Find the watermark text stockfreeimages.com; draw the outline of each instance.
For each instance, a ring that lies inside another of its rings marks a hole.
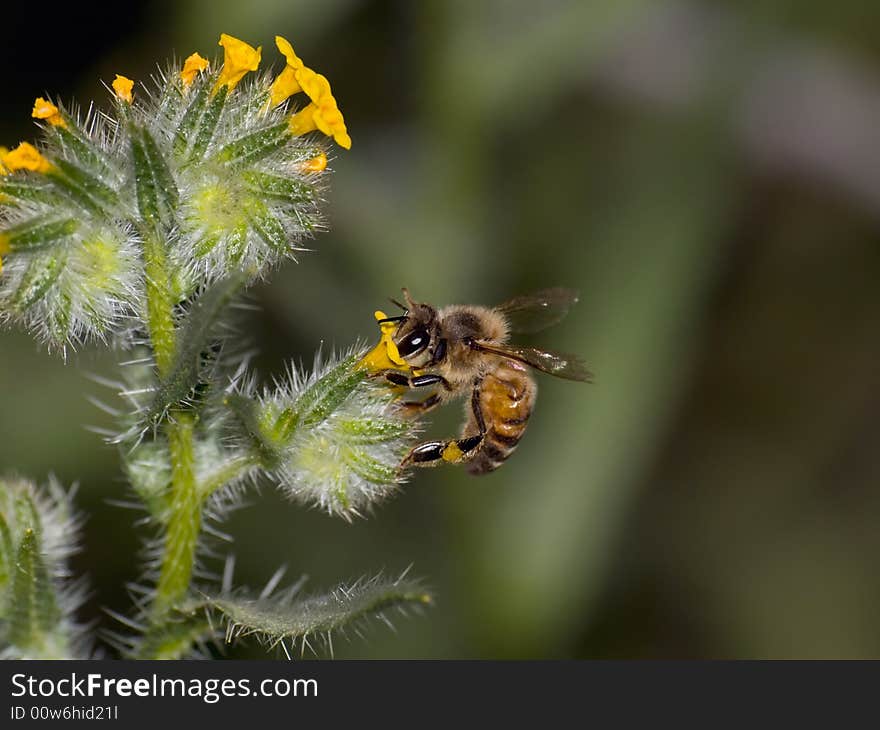
[[[269,678],[253,681],[249,678],[226,679],[210,678],[176,678],[160,677],[155,674],[134,679],[107,677],[99,673],[82,674],[73,671],[67,676],[60,678],[41,678],[25,673],[17,673],[11,676],[12,687],[11,696],[15,698],[102,698],[111,700],[119,698],[140,697],[184,697],[199,698],[212,705],[223,698],[246,697],[264,698],[271,697],[318,697],[318,681],[313,678]]]

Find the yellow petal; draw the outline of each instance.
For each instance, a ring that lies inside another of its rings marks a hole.
[[[192,54],[185,60],[184,65],[180,73],[181,78],[185,87],[189,87],[193,82],[198,74],[206,69],[209,65],[209,61],[196,52]]]
[[[296,77],[303,91],[309,96],[310,100],[317,103],[325,96],[331,94],[329,81],[323,75],[319,74],[307,67],[304,66],[296,71]]]
[[[337,105],[335,98],[327,92],[318,101],[314,101],[291,117],[289,123],[289,127],[293,136],[299,136],[317,129],[326,135],[331,137],[343,148],[350,149],[352,143],[347,131],[343,116]]]
[[[299,136],[318,129],[315,122],[315,114],[317,111],[317,107],[313,102],[290,117],[289,124],[289,128],[292,135]]]
[[[246,73],[257,70],[261,59],[261,47],[255,48],[244,42],[225,33],[220,36],[219,45],[224,48],[224,62],[222,70],[214,89],[215,94],[224,84],[230,92],[236,87]]]
[[[330,95],[324,97],[318,105],[318,108],[314,115],[314,120],[317,127],[321,132],[332,137],[342,148],[351,149],[351,139],[348,135],[343,116],[337,105],[334,97]]]
[[[67,126],[57,106],[42,97],[38,97],[35,101],[32,113],[32,117],[38,119],[45,120],[50,124],[54,126]]]
[[[270,89],[270,106],[276,106],[284,101],[291,96],[301,91],[301,87],[296,77],[296,70],[288,66],[274,80]]]
[[[378,372],[389,369],[404,370],[409,370],[410,368],[400,355],[397,347],[393,340],[393,335],[398,326],[393,322],[385,322],[380,324],[381,336],[379,343],[359,361],[359,365],[372,372]],[[387,315],[381,311],[377,311],[373,314],[377,321],[385,319]]]
[[[270,91],[270,106],[276,106],[294,94],[301,92],[302,88],[297,78],[297,71],[305,67],[302,60],[297,56],[291,44],[281,36],[276,36],[275,41],[278,49],[286,59],[287,64],[285,68],[273,82]]]
[[[8,175],[10,171],[6,167],[3,163],[4,158],[9,152],[8,148],[4,146],[0,146],[0,175]]]
[[[6,152],[2,158],[2,165],[11,172],[19,170],[27,170],[44,173],[52,169],[51,163],[44,157],[40,153],[34,146],[26,142],[22,142],[18,147],[11,151]]]
[[[284,38],[280,36],[275,37],[276,46],[280,52],[284,55],[288,66],[294,69],[303,68],[304,65],[302,61],[296,54],[291,44]]]
[[[306,161],[301,168],[304,172],[321,172],[326,169],[328,162],[326,154],[322,151],[320,154]]]
[[[315,72],[304,66],[295,72],[296,78],[302,89],[313,102],[292,116],[290,120],[290,130],[295,137],[317,129],[331,137],[343,148],[350,149],[352,142],[345,125],[343,116],[331,91],[329,81],[322,75]]]
[[[130,104],[133,99],[132,91],[134,82],[130,79],[121,75],[117,74],[115,79],[112,83],[112,87],[118,98]]]
[[[350,150],[352,145],[352,141],[346,130],[343,129],[334,133],[333,137],[337,144],[341,147],[347,150]]]

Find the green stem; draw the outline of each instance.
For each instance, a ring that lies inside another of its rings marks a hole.
[[[176,331],[174,319],[174,301],[165,245],[156,235],[146,235],[144,242],[144,261],[146,281],[147,322],[156,365],[161,377],[166,376],[173,364],[176,351]]]
[[[235,460],[208,477],[202,485],[196,480],[194,434],[197,418],[184,410],[175,410],[170,414],[166,427],[171,468],[170,507],[162,551],[160,571],[152,613],[153,627],[158,626],[171,609],[180,604],[188,593],[196,559],[196,548],[202,525],[202,507],[206,497],[254,464],[250,458]],[[159,379],[162,384],[174,376],[177,359],[186,352],[188,332],[185,325],[178,326],[174,312],[176,300],[166,246],[159,234],[144,235],[144,262],[146,278],[147,322]],[[241,282],[235,278],[221,292],[231,296]],[[217,312],[228,299],[215,297],[211,301]]]
[[[193,444],[193,435],[195,420],[189,413],[176,412],[169,423],[168,432],[172,471],[171,513],[169,517],[154,608],[156,615],[161,615],[183,598],[187,593],[195,561],[196,546],[201,527],[201,500],[195,475]]]
[[[160,572],[154,607],[154,616],[160,616],[186,595],[194,568],[196,545],[201,526],[201,501],[195,475],[193,436],[195,421],[192,415],[179,411],[172,414],[167,426],[171,468],[171,509],[164,541]],[[167,258],[166,248],[159,235],[146,235],[144,241],[144,259],[146,278],[147,308],[147,321],[156,365],[160,379],[165,378],[172,369],[178,346],[173,308],[175,304]]]

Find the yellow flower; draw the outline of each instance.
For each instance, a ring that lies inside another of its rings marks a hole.
[[[65,127],[66,123],[63,118],[57,106],[42,97],[38,97],[35,101],[32,113],[32,118],[45,120],[51,125]]]
[[[185,87],[189,87],[193,82],[198,74],[203,71],[208,67],[209,63],[206,59],[196,52],[190,55],[185,61],[183,68],[180,73],[181,78]]]
[[[3,267],[3,262],[2,257],[6,255],[10,252],[9,236],[5,233],[0,233],[0,273],[2,273]]]
[[[115,79],[112,83],[112,87],[118,98],[127,103],[131,104],[133,100],[133,96],[132,93],[134,82],[130,79],[121,75],[117,74]]]
[[[40,153],[34,146],[27,142],[23,142],[14,150],[3,153],[0,163],[10,172],[21,170],[28,170],[43,173],[45,173],[52,169],[51,163],[44,157]]]
[[[326,154],[323,152],[305,162],[301,167],[303,172],[321,172],[326,169],[328,162]]]
[[[8,175],[10,172],[3,163],[4,158],[9,152],[8,148],[4,146],[0,146],[0,175]]]
[[[257,70],[261,59],[261,47],[255,48],[244,42],[225,33],[220,36],[219,45],[224,48],[224,62],[223,67],[214,89],[215,94],[224,84],[231,93],[247,72]]]
[[[404,370],[409,370],[410,368],[400,355],[397,347],[393,340],[393,335],[397,328],[397,324],[393,322],[382,322],[380,326],[381,336],[379,343],[359,361],[358,365],[373,372],[378,372],[389,369]],[[377,321],[386,320],[386,314],[381,311],[375,311],[374,316]]]
[[[299,70],[298,79],[303,91],[309,96],[311,103],[291,117],[289,124],[291,133],[296,136],[317,130],[333,138],[342,148],[351,149],[351,139],[347,133],[343,116],[331,91],[329,81],[323,76],[305,67]]]
[[[276,106],[292,95],[302,90],[298,77],[299,72],[304,68],[303,62],[296,54],[291,44],[284,38],[276,35],[275,40],[277,48],[285,57],[287,65],[283,71],[274,80],[270,90],[270,106]]]

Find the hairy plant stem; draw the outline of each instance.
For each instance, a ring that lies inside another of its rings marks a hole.
[[[154,608],[156,614],[162,614],[184,598],[188,589],[195,561],[196,546],[201,527],[201,504],[194,468],[193,435],[195,420],[192,415],[177,411],[171,417],[168,428],[169,447],[172,467],[171,508],[165,538],[164,549]]]
[[[171,470],[171,510],[164,539],[159,578],[153,608],[154,619],[158,619],[186,595],[193,572],[197,541],[201,527],[201,510],[202,502],[195,476],[193,440],[195,417],[183,411],[175,411],[170,416],[167,425]],[[144,249],[145,267],[147,278],[147,318],[156,366],[160,378],[166,377],[171,370],[178,347],[179,329],[175,325],[173,296],[165,246],[156,236],[145,237]]]
[[[146,279],[146,293],[147,323],[155,361],[160,377],[164,378],[171,369],[177,348],[177,332],[174,319],[174,301],[165,245],[158,235],[154,233],[144,236],[144,264]]]

